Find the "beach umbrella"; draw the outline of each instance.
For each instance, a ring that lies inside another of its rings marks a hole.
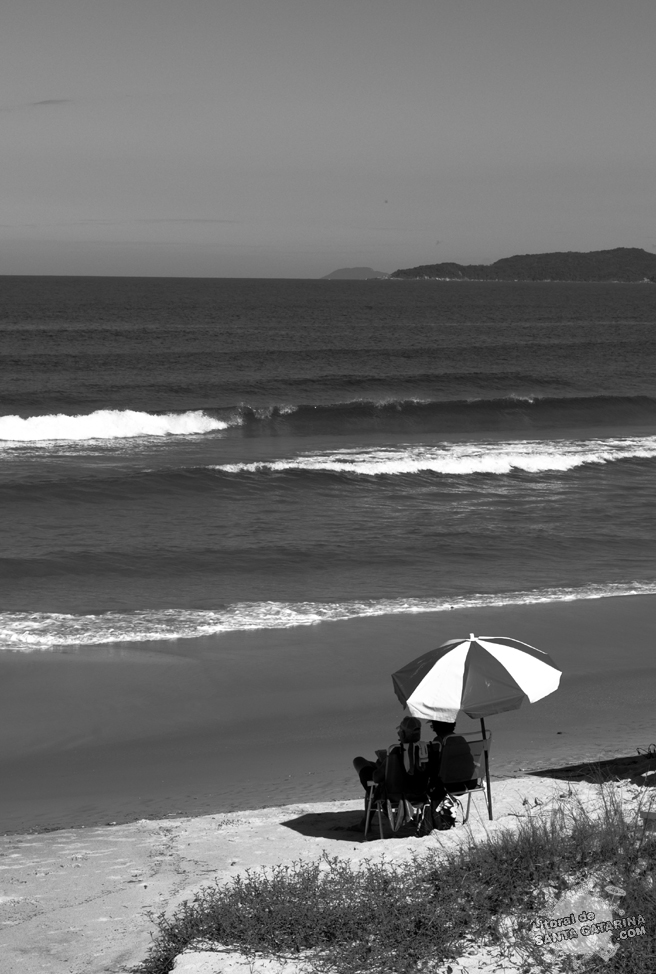
[[[396,695],[413,716],[427,720],[455,721],[458,712],[462,710],[470,717],[483,719],[487,716],[519,708],[527,699],[531,704],[558,689],[561,673],[549,655],[521,641],[503,637],[477,637],[472,633],[467,639],[453,639],[413,660],[392,675]]]
[[[392,675],[395,691],[399,699],[412,715],[421,719],[455,722],[459,710],[474,718],[480,718],[483,739],[489,742],[490,737],[485,727],[484,717],[520,708],[524,701],[535,702],[558,688],[561,674],[548,654],[518,640],[502,637],[478,637],[471,633],[467,639],[453,639],[413,660]],[[487,802],[490,820],[492,813],[488,744],[484,751]]]

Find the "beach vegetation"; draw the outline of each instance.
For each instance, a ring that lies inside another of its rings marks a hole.
[[[319,859],[254,871],[205,887],[168,917],[163,913],[151,917],[158,928],[148,957],[139,969],[140,974],[169,974],[178,955],[191,946],[231,948],[251,957],[260,954],[285,959],[296,958],[300,969],[323,974],[409,974],[413,972],[443,972],[468,949],[488,949],[518,971],[580,971],[589,974],[651,974],[656,970],[656,834],[648,830],[638,807],[628,813],[613,785],[600,787],[600,800],[591,808],[571,795],[546,808],[528,807],[512,827],[497,829],[478,840],[470,831],[456,847],[439,837],[427,852],[404,863],[368,860],[360,863],[326,855]],[[646,935],[612,934],[612,942],[620,945],[612,957],[579,955],[539,945],[532,919],[548,913],[557,899],[582,883],[601,890],[609,884],[622,890],[622,916],[639,916]]]

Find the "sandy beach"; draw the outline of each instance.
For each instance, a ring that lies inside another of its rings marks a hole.
[[[630,597],[357,619],[282,630],[259,630],[186,641],[82,647],[64,652],[0,653],[0,771],[4,785],[0,799],[0,832],[20,832],[223,812],[298,802],[357,798],[361,789],[351,767],[352,757],[392,743],[401,711],[389,676],[399,666],[449,638],[470,633],[513,636],[548,652],[564,672],[558,692],[535,704],[488,720],[493,733],[491,767],[496,776],[631,753],[654,742],[656,596]],[[471,723],[464,717],[458,726],[465,730]]]
[[[143,910],[169,910],[203,884],[251,866],[272,864],[327,851],[335,855],[408,854],[421,840],[366,843],[349,829],[361,815],[362,793],[351,767],[352,756],[392,742],[401,708],[393,694],[389,674],[402,663],[459,633],[509,634],[547,650],[564,670],[560,691],[536,704],[490,718],[495,827],[511,821],[525,797],[547,803],[566,789],[593,787],[575,773],[560,775],[545,771],[615,757],[629,759],[655,740],[656,667],[652,659],[656,598],[623,598],[354,620],[288,630],[241,633],[180,643],[84,648],[64,653],[2,654],[0,687],[3,860],[0,899],[4,915],[0,940],[11,961],[6,973],[125,971],[144,957],[152,928]],[[481,807],[472,816],[477,829],[488,827]],[[624,773],[625,785],[633,789],[630,766]]]
[[[364,859],[401,861],[436,846],[448,849],[472,836],[481,839],[498,829],[513,828],[523,816],[548,814],[556,807],[578,801],[594,803],[599,789],[587,781],[569,782],[546,776],[520,776],[492,782],[496,817],[489,823],[481,796],[475,799],[469,825],[420,839],[412,837],[365,841],[353,827],[362,815],[360,801],[299,803],[287,806],[162,821],[141,820],[127,825],[68,829],[45,834],[4,836],[0,841],[0,944],[3,974],[124,974],[145,959],[155,928],[146,913],[172,912],[184,899],[191,899],[201,887],[224,881],[244,870],[318,858],[325,853],[358,862]],[[175,974],[273,974],[280,968],[257,959],[254,966],[234,950],[208,951],[201,946],[187,951],[176,961]],[[462,963],[452,963],[453,974],[474,970],[490,972],[517,970],[506,965],[498,952],[480,944],[463,945]],[[645,789],[623,781],[614,786],[629,809],[644,798]]]

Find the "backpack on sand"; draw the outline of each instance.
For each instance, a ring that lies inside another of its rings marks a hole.
[[[447,795],[441,802],[431,801],[430,808],[430,813],[433,829],[441,831],[448,830],[455,827],[457,821],[455,812],[456,806],[456,802]]]

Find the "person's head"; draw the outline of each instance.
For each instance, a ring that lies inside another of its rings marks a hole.
[[[456,725],[455,722],[437,721],[431,721],[430,725],[436,737],[441,738],[453,733]]]
[[[414,743],[419,741],[421,736],[421,723],[419,719],[414,717],[409,716],[402,719],[398,729],[399,740],[403,743]]]

